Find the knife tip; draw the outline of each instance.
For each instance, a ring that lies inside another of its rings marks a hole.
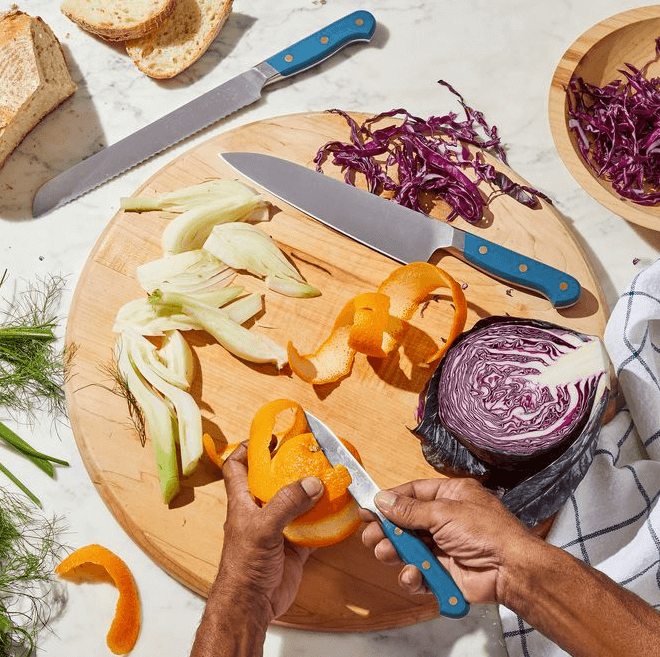
[[[32,204],[32,217],[37,218],[47,213],[51,208],[44,204],[40,202],[40,200],[35,197]]]
[[[32,203],[32,214],[33,218],[39,217],[62,205],[65,201],[65,199],[56,197],[53,202],[53,194],[49,192],[49,183],[52,181],[47,181],[35,193]]]

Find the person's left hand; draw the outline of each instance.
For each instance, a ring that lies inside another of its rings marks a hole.
[[[228,498],[227,515],[224,527],[224,543],[220,566],[220,571],[224,586],[229,586],[239,594],[259,597],[265,605],[265,612],[270,616],[269,621],[285,612],[294,600],[301,581],[303,567],[311,549],[293,545],[284,539],[282,531],[294,518],[310,509],[323,493],[323,485],[320,479],[312,477],[295,482],[283,488],[263,507],[258,506],[249,491],[247,481],[247,451],[245,445],[241,445],[232,453],[223,466],[223,474]]]

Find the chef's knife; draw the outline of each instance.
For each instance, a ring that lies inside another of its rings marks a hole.
[[[342,465],[347,468],[352,480],[348,488],[358,505],[376,515],[386,536],[392,543],[403,561],[417,567],[425,578],[427,586],[437,598],[440,614],[456,619],[464,616],[469,612],[469,605],[452,578],[426,545],[413,533],[397,526],[387,519],[376,506],[374,498],[380,489],[361,465],[328,427],[313,415],[305,411],[308,424],[315,438],[331,465]]]
[[[33,217],[38,216],[78,197],[126,170],[260,98],[262,89],[268,84],[293,75],[318,64],[347,45],[361,41],[370,41],[376,25],[373,15],[361,10],[350,14],[280,52],[114,144],[93,155],[45,183],[37,192],[33,201]]]
[[[446,248],[456,253],[471,264],[504,281],[537,291],[547,297],[555,307],[566,307],[576,303],[582,291],[579,282],[568,274],[536,260],[417,212],[295,163],[271,156],[255,153],[234,152],[221,154],[222,158],[243,175],[289,204],[357,241],[402,263],[428,260],[437,249]]]

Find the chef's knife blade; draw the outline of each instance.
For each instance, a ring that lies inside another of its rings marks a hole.
[[[377,516],[385,534],[392,543],[403,561],[416,566],[425,578],[428,588],[436,595],[441,615],[453,618],[461,618],[469,612],[469,605],[452,578],[429,549],[414,533],[396,526],[379,511],[374,502],[374,498],[380,489],[361,465],[330,429],[319,419],[305,411],[308,424],[315,438],[331,465],[342,465],[347,468],[352,480],[348,488],[358,504],[363,508],[372,512]]]
[[[256,153],[233,152],[220,154],[222,158],[243,175],[289,204],[357,241],[402,263],[428,260],[437,249],[446,248],[457,253],[471,264],[500,279],[542,293],[556,307],[566,307],[574,304],[582,293],[579,282],[568,274],[536,260],[417,212],[295,163],[268,155]]]
[[[369,12],[360,10],[350,14],[291,46],[132,134],[93,155],[48,181],[38,190],[33,201],[33,216],[37,217],[70,201],[98,186],[124,171],[216,122],[220,119],[258,100],[264,87],[274,81],[289,77],[319,63],[351,43],[370,40],[375,30],[375,19]]]

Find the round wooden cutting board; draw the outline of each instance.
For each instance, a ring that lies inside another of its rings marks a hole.
[[[220,471],[203,456],[195,473],[182,481],[182,490],[168,507],[161,502],[155,464],[149,440],[143,447],[129,419],[126,400],[110,391],[112,381],[104,370],[111,361],[116,336],[112,329],[116,312],[125,302],[143,295],[135,276],[136,266],[161,257],[160,236],[168,220],[158,212],[140,214],[120,212],[114,216],[90,256],[76,290],[67,327],[66,341],[77,349],[66,392],[72,428],[87,469],[105,503],[131,537],[163,569],[192,590],[205,597],[216,573],[222,546],[226,498]],[[286,370],[278,374],[274,367],[250,365],[230,355],[202,331],[185,335],[194,350],[197,370],[192,393],[202,409],[205,431],[232,442],[246,439],[255,410],[268,401],[283,397],[299,402],[358,448],[365,466],[381,487],[390,487],[411,479],[438,476],[423,458],[418,441],[411,432],[419,395],[432,371],[414,364],[406,348],[384,361],[357,357],[351,375],[335,384],[313,388]],[[278,209],[270,221],[259,225],[271,234],[309,282],[323,292],[315,299],[291,299],[267,290],[261,280],[241,275],[239,279],[249,290],[265,292],[265,312],[250,330],[263,332],[283,345],[290,339],[303,354],[314,350],[327,334],[345,301],[361,292],[373,291],[398,264],[318,223],[265,193]],[[456,219],[455,225],[572,273],[584,287],[578,304],[558,312],[543,297],[500,283],[441,251],[434,260],[464,285],[469,306],[468,327],[481,317],[494,314],[535,317],[594,334],[603,334],[607,315],[602,293],[582,250],[558,213],[546,202],[532,211],[504,195],[494,199],[478,228]],[[305,567],[302,586],[293,606],[277,623],[298,628],[332,631],[377,630],[407,625],[438,616],[433,597],[405,595],[397,585],[398,569],[384,566],[361,543],[359,531],[341,545],[315,550]],[[349,133],[344,119],[328,112],[285,116],[246,125],[213,138],[172,161],[136,191],[136,195],[151,195],[213,178],[239,177],[218,155],[222,152],[249,150],[277,155],[310,167],[318,148],[331,139],[347,140]],[[440,302],[431,304],[413,321],[426,338],[439,342],[448,331],[452,311],[449,298],[440,291]],[[343,174],[327,162],[323,170],[339,179]],[[523,182],[505,166],[497,165],[516,181]]]

